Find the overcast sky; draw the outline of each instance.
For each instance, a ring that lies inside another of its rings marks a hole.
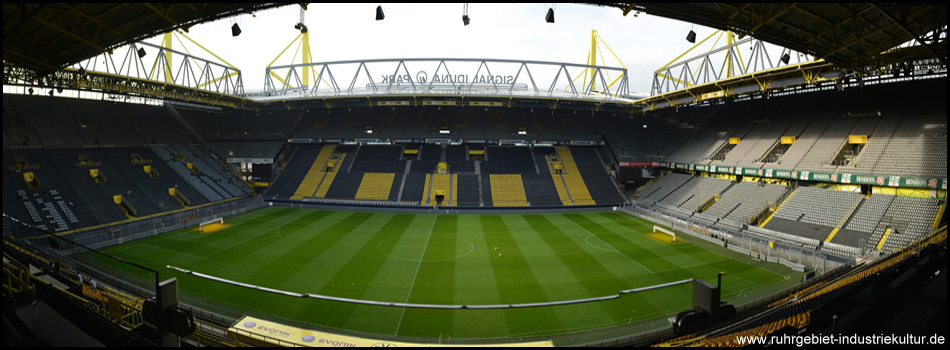
[[[375,21],[375,9],[378,4],[325,4],[315,3],[308,6],[305,22],[309,29],[313,60],[317,62],[370,59],[411,58],[477,58],[546,61],[584,64],[587,58],[591,40],[591,29],[596,30],[629,70],[630,91],[649,93],[653,71],[669,62],[692,46],[685,38],[690,29],[695,30],[700,40],[715,31],[709,28],[645,14],[623,16],[620,9],[574,4],[554,4],[556,22],[552,24],[545,22],[545,15],[551,4],[470,4],[468,11],[472,23],[467,27],[462,22],[463,4],[382,4],[386,17],[381,21]],[[265,68],[299,33],[293,26],[299,21],[300,6],[290,5],[276,9],[224,19],[191,28],[188,35],[224,59],[242,70],[246,91],[263,90]],[[230,28],[233,23],[238,23],[243,32],[239,37],[232,37]],[[607,66],[619,66],[610,54],[605,54]],[[290,64],[290,52],[274,64]],[[160,38],[152,38],[145,41],[160,45]]]

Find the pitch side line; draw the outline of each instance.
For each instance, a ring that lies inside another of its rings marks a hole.
[[[457,305],[439,304],[424,304],[389,302],[358,299],[347,298],[305,293],[299,293],[258,286],[235,281],[167,265],[166,268],[190,275],[236,286],[299,298],[308,298],[364,305],[428,309],[500,309],[544,307],[585,303],[601,301],[619,298],[623,294],[630,294],[682,284],[693,282],[693,278],[650,286],[624,290],[620,290],[617,294],[581,299],[546,302],[511,304],[461,304]]]
[[[415,273],[405,303],[408,303],[412,291],[414,287],[414,284],[418,275],[418,272],[421,267],[428,244],[436,222],[439,216],[437,214],[434,220],[428,236],[421,256],[420,257],[416,272]],[[403,319],[405,311],[405,307],[401,314],[394,336],[397,335],[399,330],[401,326],[401,322]]]

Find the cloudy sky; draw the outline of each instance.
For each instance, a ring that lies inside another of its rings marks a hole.
[[[375,9],[378,4],[315,4],[308,5],[305,22],[309,29],[313,60],[317,62],[370,59],[415,58],[475,58],[547,61],[584,64],[587,58],[591,40],[591,30],[596,30],[629,70],[630,92],[649,92],[653,71],[669,62],[692,46],[685,38],[690,29],[696,30],[699,40],[712,33],[714,29],[644,14],[623,16],[619,9],[572,4],[470,4],[468,11],[472,23],[467,27],[462,22],[463,4],[382,4],[386,16],[385,20],[375,21]],[[300,20],[300,6],[290,5],[280,8],[216,21],[191,28],[188,35],[224,59],[242,70],[246,91],[258,91],[264,88],[265,67],[300,33],[293,27]],[[554,6],[556,23],[546,23],[544,18],[548,8]],[[238,23],[242,30],[241,36],[232,37],[229,30],[233,23]],[[610,54],[604,54],[607,66],[619,66]],[[290,64],[290,53],[286,53],[275,65]],[[145,41],[160,45],[160,37]],[[690,57],[700,53],[694,50]]]

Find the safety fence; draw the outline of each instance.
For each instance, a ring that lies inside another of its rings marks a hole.
[[[707,241],[760,260],[782,264],[798,271],[813,270],[818,273],[824,273],[840,266],[853,265],[856,260],[854,256],[841,256],[828,254],[820,249],[819,241],[812,242],[808,239],[779,232],[762,229],[745,227],[732,227],[701,217],[693,216],[656,206],[650,207],[633,202],[622,205],[619,209],[636,216]]]

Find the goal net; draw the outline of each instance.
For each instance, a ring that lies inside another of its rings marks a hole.
[[[676,242],[676,237],[675,232],[672,231],[656,225],[654,225],[653,228],[653,233],[663,233],[672,236],[672,242]]]
[[[205,227],[211,225],[218,224],[223,225],[223,218],[216,218],[212,219],[206,220],[200,223],[198,227],[198,232],[203,232]]]

